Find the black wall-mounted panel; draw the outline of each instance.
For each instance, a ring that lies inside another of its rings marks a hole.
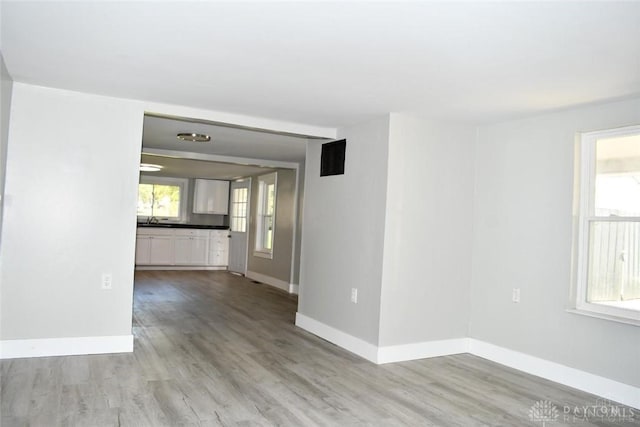
[[[346,139],[340,140],[322,144],[320,176],[340,175],[344,174],[345,157],[346,147]]]

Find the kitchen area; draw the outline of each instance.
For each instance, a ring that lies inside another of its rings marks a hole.
[[[170,178],[160,180],[141,174],[141,181],[139,191],[135,262],[138,269],[198,269],[219,270],[228,268],[229,258],[229,210],[230,182],[225,180]],[[246,212],[237,212],[246,216]]]
[[[136,270],[224,270],[243,275],[255,281],[277,287],[290,293],[296,293],[298,288],[304,170],[304,159],[308,136],[288,134],[181,117],[169,117],[146,112],[144,119],[138,190],[135,265]]]

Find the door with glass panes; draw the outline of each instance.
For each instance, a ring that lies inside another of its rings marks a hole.
[[[244,274],[246,273],[247,263],[248,235],[249,202],[251,179],[249,178],[244,180],[232,181],[230,188],[231,195],[230,200],[230,230],[229,235],[230,239],[229,250],[229,271]]]

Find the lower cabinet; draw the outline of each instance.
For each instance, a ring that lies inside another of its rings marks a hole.
[[[209,263],[211,265],[228,265],[229,241],[229,232],[226,230],[211,230],[210,232]]]
[[[137,265],[150,264],[150,240],[151,240],[149,236],[145,236],[137,235],[136,239],[135,260],[135,264]]]
[[[209,241],[209,230],[186,230],[176,229],[174,236],[174,248],[175,256],[174,260],[176,265],[207,265]]]
[[[218,267],[226,267],[228,263],[228,230],[184,229],[175,228],[171,229],[146,227],[138,229],[136,241],[136,265],[173,266]]]
[[[150,253],[149,260],[150,264],[161,264],[172,263],[174,258],[172,239],[170,236],[150,236]]]
[[[171,230],[159,229],[152,233],[150,229],[146,229],[141,233],[139,229],[136,240],[136,256],[135,261],[137,265],[172,265],[174,262],[174,255],[173,234]]]
[[[208,238],[194,237],[175,237],[175,265],[203,265],[207,264],[208,246]]]

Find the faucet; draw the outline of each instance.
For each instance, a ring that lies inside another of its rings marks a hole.
[[[146,223],[149,224],[155,224],[159,223],[159,220],[154,216],[150,216],[149,218],[148,216]]]

